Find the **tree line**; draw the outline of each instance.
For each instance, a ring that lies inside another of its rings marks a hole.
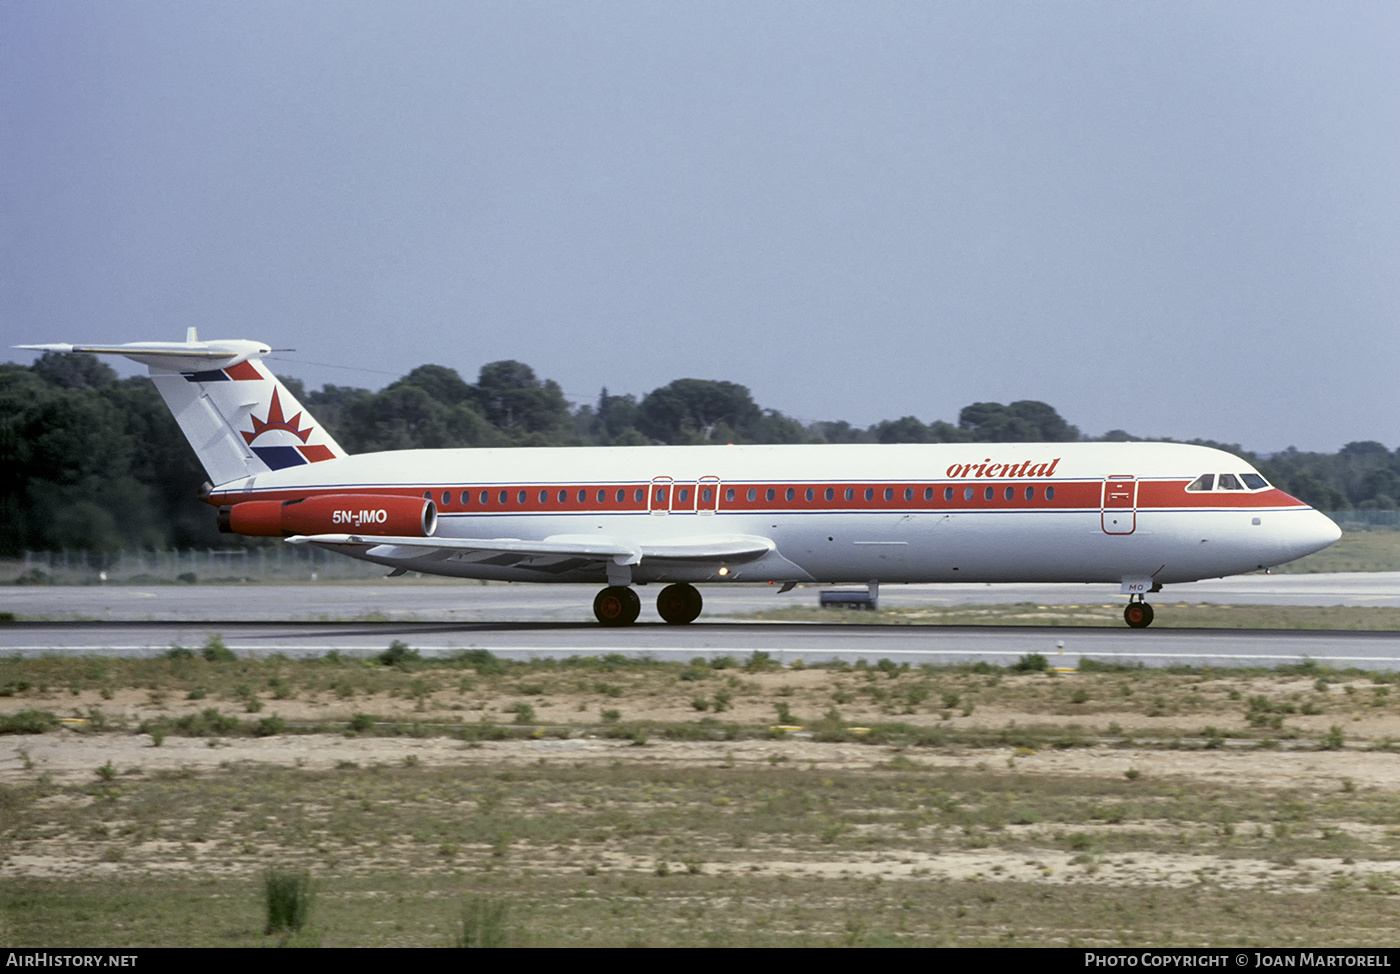
[[[859,429],[842,420],[804,423],[755,403],[747,387],[727,381],[680,378],[639,398],[601,391],[596,401],[572,408],[556,381],[539,379],[526,363],[504,361],[485,364],[472,384],[450,368],[424,364],[379,391],[330,385],[308,392],[297,379],[281,378],[316,418],[351,453],[414,448],[738,443],[903,443],[1124,441],[1139,439],[1120,429],[1088,438],[1043,402],[974,403],[961,410],[955,423],[906,416]],[[26,550],[215,547],[250,542],[218,534],[209,508],[196,499],[204,472],[151,382],[143,378],[122,379],[95,356],[47,353],[30,366],[0,364],[0,556],[12,557]],[[1400,453],[1373,441],[1350,443],[1333,455],[1289,450],[1261,458],[1237,445],[1192,441],[1225,449],[1250,461],[1277,486],[1322,510],[1395,509],[1400,505]]]

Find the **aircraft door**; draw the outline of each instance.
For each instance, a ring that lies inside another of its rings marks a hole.
[[[1115,475],[1106,478],[1103,487],[1101,517],[1102,530],[1108,534],[1123,535],[1132,534],[1135,530],[1137,483],[1132,475]]]

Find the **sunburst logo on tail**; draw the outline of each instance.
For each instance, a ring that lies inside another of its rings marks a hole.
[[[302,415],[300,411],[288,419],[284,417],[277,390],[274,389],[266,419],[260,419],[255,415],[249,415],[253,425],[253,432],[239,431],[249,445],[265,432],[280,430],[291,433],[305,443],[315,427],[297,428]]]

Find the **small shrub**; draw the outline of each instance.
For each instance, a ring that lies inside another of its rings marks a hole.
[[[210,634],[201,652],[202,657],[207,661],[214,663],[226,663],[238,661],[236,654],[226,646],[220,634]]]
[[[421,659],[420,654],[400,640],[394,640],[387,649],[376,657],[378,662],[386,666],[406,666]]]
[[[309,876],[306,872],[273,869],[264,874],[264,891],[267,919],[265,934],[297,932],[304,928],[309,918],[311,902],[311,884]]]
[[[460,948],[501,948],[507,946],[508,936],[507,928],[508,902],[504,900],[473,897],[467,901],[462,910],[461,930],[455,945]]]
[[[284,733],[286,727],[285,722],[280,716],[273,715],[259,720],[254,729],[254,734],[259,737],[276,736]]]
[[[1009,668],[1014,671],[1024,673],[1033,672],[1044,672],[1048,670],[1048,659],[1043,655],[1038,653],[1024,654]]]
[[[507,667],[505,662],[486,649],[471,649],[455,654],[452,658],[455,663],[473,668],[481,675],[486,675],[504,672]]]
[[[42,734],[59,727],[59,719],[51,712],[28,709],[7,715],[0,715],[0,734]]]
[[[778,668],[779,664],[766,651],[755,650],[744,664],[744,669],[749,672],[764,672]]]

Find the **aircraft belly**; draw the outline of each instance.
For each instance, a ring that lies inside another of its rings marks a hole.
[[[886,582],[1117,582],[1126,576],[1148,576],[1163,584],[1235,574],[1297,558],[1283,530],[1290,513],[1242,511],[1187,512],[1139,511],[1132,534],[1105,534],[1099,510],[1013,514],[840,514],[820,518],[785,515],[632,515],[568,518],[478,517],[444,519],[438,535],[459,538],[546,538],[567,529],[570,537],[618,537],[640,545],[692,544],[709,536],[740,535],[771,538],[777,548],[759,558],[729,563],[707,559],[645,558],[631,568],[634,581],[712,583],[752,581],[860,582],[875,579]],[[460,577],[516,581],[606,582],[605,562],[568,555],[537,555],[503,552],[428,553],[420,557],[378,558],[348,551],[353,556],[407,570]],[[1262,517],[1269,527],[1252,523]]]

